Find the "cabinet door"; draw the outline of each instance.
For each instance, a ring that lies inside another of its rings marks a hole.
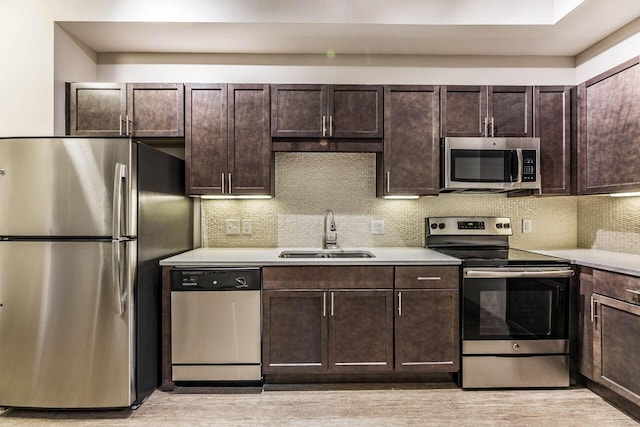
[[[383,171],[377,175],[377,179],[384,181],[378,187],[383,187],[383,195],[437,195],[439,190],[439,86],[386,86],[384,96],[384,148]]]
[[[459,295],[457,290],[449,289],[402,289],[396,291],[395,344],[396,371],[450,372],[459,371],[459,342],[460,336],[458,318]]]
[[[118,136],[126,132],[125,118],[127,105],[126,100],[126,85],[118,83],[69,83],[69,100],[67,114],[67,134],[72,135],[97,136]]]
[[[329,370],[333,372],[368,372],[389,371],[393,369],[393,299],[391,290],[367,290],[365,291],[329,291],[330,304],[329,313]]]
[[[487,116],[487,90],[486,86],[442,86],[441,110],[442,120],[442,137],[481,137],[485,136],[485,120]]]
[[[227,124],[227,85],[205,84],[188,84],[186,88],[185,104],[186,108],[186,128],[185,149],[187,194],[218,194],[224,192],[224,184],[227,172]]]
[[[337,138],[382,138],[384,129],[383,124],[383,86],[375,85],[337,85],[328,87],[329,113],[328,122],[329,136]]]
[[[134,84],[127,84],[127,111],[132,122],[132,135],[140,137],[184,137],[184,84],[137,83]]]
[[[533,125],[532,105],[532,87],[528,86],[488,86],[488,110],[487,114],[489,131],[488,136],[499,137],[531,137],[533,134],[532,123]]]
[[[640,406],[640,306],[631,304],[618,300],[595,294],[594,299],[596,318],[594,325],[594,364],[596,381],[612,390],[636,404]]]
[[[320,85],[271,85],[271,137],[313,137],[318,138],[328,135],[327,99],[326,86]]]
[[[285,373],[321,373],[327,371],[327,294],[323,291],[263,291],[263,370],[264,374]]]
[[[591,272],[581,272],[579,279],[579,343],[579,370],[580,374],[592,380],[595,380],[594,376],[593,357],[593,320],[595,320],[592,316],[593,276]]]
[[[622,191],[637,191],[640,186],[640,112],[640,66],[637,58],[578,86],[579,118],[578,130],[580,173],[580,194],[592,194]]]
[[[534,94],[535,115],[534,136],[540,138],[540,150],[542,189],[542,194],[558,194],[567,195],[571,194],[571,88],[562,86],[551,86],[547,87],[534,87]]]
[[[229,194],[271,194],[271,151],[269,103],[269,85],[236,85],[230,84],[228,87],[229,105],[228,119],[229,123],[228,143],[229,147]]]

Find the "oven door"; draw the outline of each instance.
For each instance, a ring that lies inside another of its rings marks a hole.
[[[569,278],[574,273],[569,267],[521,267],[475,268],[468,267],[463,270],[462,290],[463,336],[463,354],[535,354],[568,353],[569,286]]]

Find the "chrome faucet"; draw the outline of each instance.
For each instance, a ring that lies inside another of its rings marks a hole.
[[[323,249],[335,249],[338,247],[337,242],[337,236],[336,227],[334,219],[334,215],[331,209],[327,209],[324,214],[324,230],[322,246]],[[331,219],[328,225],[327,223],[327,219]]]

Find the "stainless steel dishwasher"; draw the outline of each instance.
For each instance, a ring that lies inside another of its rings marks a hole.
[[[172,380],[176,382],[207,381],[258,381],[262,379],[261,364],[261,270],[257,268],[206,268],[186,269],[176,268],[172,270],[171,285]]]

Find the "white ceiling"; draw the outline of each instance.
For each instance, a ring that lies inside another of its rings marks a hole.
[[[332,19],[324,15],[314,19],[304,15],[289,16],[279,22],[271,15],[266,17],[248,13],[246,23],[237,18],[207,22],[59,22],[60,26],[98,53],[111,52],[162,52],[280,54],[363,54],[446,55],[496,55],[575,56],[631,22],[632,31],[640,31],[640,0],[586,0],[580,4],[579,0],[535,0],[546,9],[533,10],[531,1],[518,0],[519,4],[530,9],[531,13],[521,9],[504,10],[505,0],[483,1],[501,9],[484,9],[482,15],[471,9],[454,10],[451,5],[465,3],[465,0],[421,0],[432,8],[422,11],[417,18],[411,18],[412,11],[396,9],[385,15],[383,7],[409,5],[408,0],[371,0],[367,2],[354,2],[351,10],[342,9],[338,18]],[[378,13],[355,18],[356,7],[381,8]],[[508,0],[512,6],[516,0]]]

